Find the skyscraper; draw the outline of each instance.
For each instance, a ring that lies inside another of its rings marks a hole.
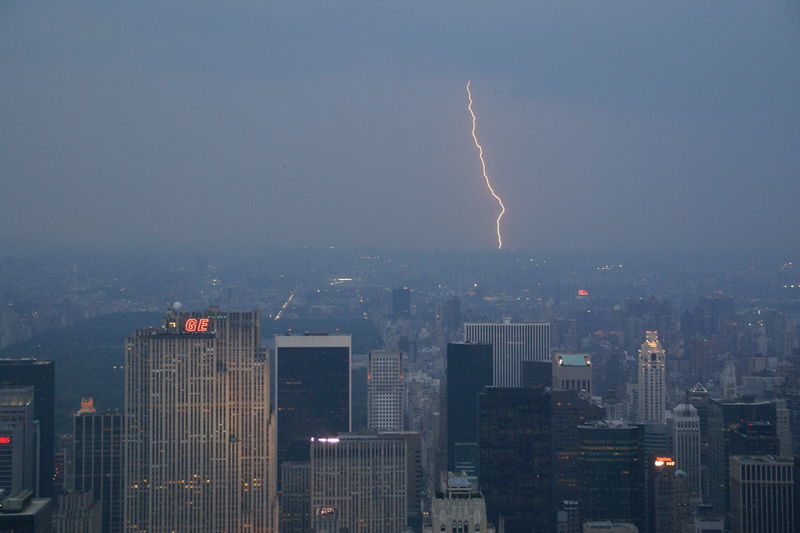
[[[545,361],[550,360],[550,323],[513,323],[507,321],[502,323],[468,323],[464,324],[465,332],[465,342],[491,344],[493,348],[493,385],[497,387],[522,387],[522,361]]]
[[[478,395],[484,388],[492,384],[492,346],[488,344],[466,343],[448,343],[447,348],[446,374],[447,378],[445,407],[446,411],[447,445],[447,469],[455,472],[455,448],[457,443],[478,443]]]
[[[310,519],[309,510],[310,506],[309,471],[309,462],[298,462],[286,461],[281,466],[280,473],[281,477],[280,520],[280,533],[307,533],[310,527]]]
[[[37,496],[46,497],[53,496],[52,481],[54,470],[53,461],[55,445],[54,427],[55,421],[55,377],[53,361],[43,361],[32,358],[23,358],[19,359],[0,359],[0,386],[34,386],[34,416],[38,423],[39,430],[38,475],[38,491]]]
[[[674,458],[678,469],[683,470],[687,475],[687,481],[691,497],[695,499],[701,498],[701,460],[700,423],[697,411],[691,404],[680,404],[673,409],[673,415],[670,422],[670,431]]]
[[[37,429],[34,419],[34,387],[6,387],[0,388],[0,489],[6,489],[6,496],[19,490],[35,490],[37,481],[38,440]]]
[[[463,331],[462,324],[463,326],[460,301],[455,296],[445,302],[443,313],[443,321],[446,338],[448,341],[459,340],[455,338],[460,337]]]
[[[102,533],[113,533],[123,530],[122,504],[123,500],[123,487],[122,441],[124,434],[123,414],[118,411],[99,412],[87,408],[88,402],[82,402],[83,406],[72,418],[73,428],[72,450],[69,451],[71,472],[67,474],[68,491],[91,492],[94,501],[102,504]]]
[[[677,468],[675,460],[671,457],[657,456],[649,462],[648,490],[649,498],[648,507],[650,511],[650,531],[657,533],[676,533],[684,531],[684,525],[689,521],[691,514],[689,503],[689,492],[687,475],[684,471]]]
[[[768,456],[730,456],[731,533],[789,533],[797,531],[798,518],[794,511],[795,486],[793,462],[791,458]]]
[[[408,453],[405,439],[385,437],[381,434],[342,434],[335,437],[316,438],[311,442],[310,485],[312,526],[317,533],[338,533],[342,530],[354,532],[359,531],[374,533],[400,533],[407,523],[408,505]]]
[[[21,490],[26,485],[25,472],[26,457],[28,450],[25,445],[25,425],[20,423],[9,424],[4,422],[0,422],[0,490],[7,494]]]
[[[403,353],[398,351],[373,350],[369,354],[367,380],[367,389],[368,429],[376,431],[402,431],[403,425],[405,399],[403,361]]]
[[[666,393],[665,370],[665,361],[666,353],[659,342],[657,331],[646,331],[646,338],[639,351],[638,382],[639,394],[638,423],[648,423],[665,424]]]
[[[411,309],[410,298],[411,294],[411,290],[407,287],[392,289],[392,314],[395,316],[409,316]]]
[[[754,422],[775,424],[776,416],[776,408],[773,402],[734,401],[724,401],[711,399],[708,418],[709,458],[709,491],[704,496],[704,501],[713,505],[714,509],[721,513],[727,513],[730,507],[729,488],[729,458],[733,454],[734,436],[741,428],[741,424]],[[761,441],[769,447],[765,450],[755,450],[753,441],[743,442],[739,438],[739,450],[743,450],[742,445],[746,444],[752,455],[762,455],[761,451],[768,453],[777,445],[777,437],[772,440],[768,439]]]
[[[479,394],[479,484],[486,501],[488,520],[500,524],[500,516],[504,519],[506,533],[527,533],[531,531],[550,531],[555,527],[556,509],[553,500],[553,478],[551,456],[551,415],[549,394],[540,389],[532,388],[501,388],[489,387]]]
[[[467,476],[455,474],[448,472],[445,490],[443,494],[434,496],[431,505],[432,532],[450,531],[477,532],[488,532],[485,501],[481,493],[472,486]],[[456,524],[455,529],[452,524]]]
[[[593,422],[578,427],[578,455],[579,505],[581,521],[609,519],[632,522],[642,530],[647,524],[645,471],[642,461],[642,427],[616,422]]]
[[[269,374],[265,351],[259,347],[259,312],[223,312],[215,308],[202,312],[169,311],[165,316],[161,327],[138,330],[126,341],[125,408],[127,423],[124,445],[125,467],[124,519],[126,528],[157,533],[174,531],[239,532],[272,532],[272,509],[274,485],[274,464],[271,449],[269,389]]]
[[[578,500],[579,496],[578,469],[578,426],[594,421],[603,419],[604,413],[603,409],[593,404],[585,398],[579,397],[578,392],[574,390],[552,390],[550,394],[550,403],[552,423],[552,446],[553,462],[552,466],[554,477],[556,503],[561,506],[564,500],[573,501]]]
[[[590,396],[592,392],[592,372],[591,359],[589,353],[569,353],[557,352],[553,354],[552,367],[552,388],[563,390],[576,390],[581,395],[586,396]]]
[[[332,437],[351,430],[351,336],[347,335],[306,334],[302,335],[275,335],[277,434],[277,449],[279,466],[285,460],[307,462],[309,458],[310,441],[311,437]]]
[[[548,388],[552,387],[553,375],[553,366],[551,361],[522,361],[521,367],[522,371],[522,387],[544,387]]]
[[[95,501],[92,491],[86,492],[65,492],[58,497],[58,504],[53,515],[53,533],[102,533],[102,507],[100,501]],[[114,531],[122,531],[121,528]]]

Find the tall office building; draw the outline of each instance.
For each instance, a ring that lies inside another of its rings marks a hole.
[[[91,400],[83,400],[81,409],[73,416],[73,436],[68,454],[70,458],[70,471],[67,475],[67,490],[83,493],[91,492],[94,501],[102,506],[102,533],[113,533],[123,530],[122,504],[123,500],[123,466],[122,462],[124,427],[122,412],[116,411],[97,412],[92,406]]]
[[[485,501],[482,495],[470,482],[467,476],[455,474],[448,472],[445,490],[442,494],[436,495],[432,500],[430,513],[433,533],[459,531],[466,533],[481,532],[488,532]]]
[[[392,289],[392,314],[395,316],[409,316],[411,309],[410,297],[411,295],[411,290],[407,287]]]
[[[659,342],[657,331],[646,331],[646,338],[639,351],[638,382],[639,392],[638,423],[648,423],[665,424],[666,393],[665,368],[666,353]]]
[[[737,396],[736,369],[735,364],[730,361],[725,364],[724,370],[723,368],[720,378],[722,389],[722,398],[725,400],[734,400]]]
[[[352,532],[362,531],[373,533],[399,533],[406,527],[408,514],[408,449],[405,439],[388,437],[383,434],[343,434],[338,436],[316,438],[311,442],[310,483],[312,528],[318,533],[338,533],[344,530]]]
[[[24,489],[35,491],[37,481],[38,437],[37,425],[34,420],[34,387],[29,387],[0,388],[0,489],[5,489],[6,495]]]
[[[34,386],[34,417],[38,422],[39,440],[40,444],[38,455],[38,489],[37,496],[49,497],[54,495],[52,486],[54,470],[53,460],[55,448],[55,436],[54,432],[55,422],[55,383],[54,362],[38,360],[34,358],[23,358],[19,359],[0,359],[0,387],[7,386]]]
[[[550,361],[550,323],[513,323],[507,321],[502,323],[468,323],[464,324],[465,332],[465,342],[491,344],[493,348],[493,385],[497,387],[522,387],[522,361]]]
[[[309,470],[309,463],[287,461],[282,464],[280,471],[281,478],[280,521],[280,533],[308,533],[310,526],[310,517],[309,513],[310,505]]]
[[[488,520],[500,525],[500,517],[504,520],[506,533],[527,533],[531,531],[550,531],[555,528],[556,508],[553,501],[553,481],[551,450],[551,418],[549,394],[538,388],[499,388],[489,387],[479,395],[479,484],[486,501]]]
[[[279,465],[284,461],[308,462],[309,458],[310,441],[311,437],[331,437],[351,430],[351,335],[302,335],[275,335],[275,344],[277,431],[277,452]]]
[[[697,411],[691,404],[680,404],[673,409],[673,415],[670,421],[670,432],[673,450],[673,456],[678,468],[686,473],[691,497],[696,500],[701,497],[701,458],[700,423]]]
[[[706,388],[702,384],[697,383],[686,392],[686,397],[685,404],[691,404],[697,411],[700,428],[700,467],[701,473],[700,477],[701,491],[704,497],[710,493],[709,457],[710,452],[709,429],[709,416],[711,405],[711,398]]]
[[[795,496],[794,463],[792,458],[768,456],[730,456],[731,519],[730,524],[732,533],[787,533],[796,532],[799,517],[795,516],[794,501]]]
[[[677,468],[674,457],[658,456],[650,461],[648,480],[648,492],[649,496],[648,507],[650,511],[650,531],[654,533],[681,533],[691,517],[690,498],[687,476],[685,472]]]
[[[540,387],[551,388],[553,379],[553,366],[551,361],[522,361],[521,367],[522,369],[522,387]]]
[[[102,533],[102,508],[101,503],[95,500],[91,491],[87,492],[65,492],[57,498],[58,504],[53,515],[53,533]],[[122,531],[120,528],[114,531]]]
[[[777,433],[777,427],[769,422],[748,422],[738,424],[731,434],[731,438],[730,455],[779,455],[780,449],[780,442]]]
[[[592,393],[592,369],[590,356],[586,353],[569,353],[557,352],[553,354],[552,365],[552,388],[562,390],[574,390],[583,396],[590,396]]]
[[[576,390],[552,390],[550,394],[550,404],[552,424],[552,446],[555,501],[561,506],[565,500],[572,501],[578,500],[579,496],[578,467],[578,426],[604,419],[604,410],[584,398],[580,398]]]
[[[460,337],[463,332],[463,322],[460,301],[455,296],[445,302],[442,319],[444,326],[445,334],[448,341],[459,340],[455,338]]]
[[[6,494],[22,489],[26,484],[24,468],[28,449],[25,445],[25,425],[20,423],[10,424],[0,422],[0,490]]]
[[[579,509],[582,522],[594,520],[618,520],[634,523],[640,530],[647,526],[645,470],[642,460],[642,427],[608,421],[583,425],[578,428],[578,451]]]
[[[445,407],[446,411],[447,465],[448,471],[455,471],[456,445],[460,443],[467,445],[478,443],[478,394],[492,383],[492,346],[488,344],[468,343],[448,343],[447,348],[446,374],[447,378]]]
[[[393,351],[374,350],[369,353],[368,361],[367,390],[368,429],[376,431],[401,431],[403,427],[403,422],[405,407],[405,396],[403,362],[403,352]]]
[[[711,399],[708,417],[709,459],[708,469],[709,485],[708,493],[704,495],[704,501],[711,504],[716,512],[727,513],[730,505],[729,492],[729,458],[733,453],[735,433],[739,432],[742,424],[757,422],[774,424],[776,420],[776,408],[773,402],[733,401],[715,400]],[[765,455],[777,445],[777,438],[760,440],[768,449],[757,450],[753,440],[743,443],[740,435],[738,448],[741,452],[746,443],[751,455]]]
[[[126,529],[162,533],[177,531],[203,531],[211,533],[255,532],[273,532],[274,459],[271,452],[269,373],[265,350],[259,347],[259,312],[223,312],[215,308],[202,312],[169,311],[165,316],[161,327],[138,330],[126,342],[124,467],[125,471],[124,521]]]

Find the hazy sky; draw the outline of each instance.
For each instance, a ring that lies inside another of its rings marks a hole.
[[[629,249],[766,251],[792,253],[800,250],[800,5],[795,0],[674,2],[560,1],[226,2],[210,1],[38,2],[3,0],[0,5],[0,242],[4,248],[154,243],[184,246],[375,246],[409,248],[493,248],[497,206],[485,188],[469,131],[465,84],[471,78],[479,135],[496,188],[507,203],[503,237],[510,248],[580,250]]]

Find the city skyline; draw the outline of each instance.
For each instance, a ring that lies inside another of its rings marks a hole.
[[[800,528],[800,152],[800,4],[789,2],[563,2],[559,0],[396,2],[278,2],[142,1],[122,3],[0,1],[0,476],[0,530],[22,533],[654,533],[787,533]]]

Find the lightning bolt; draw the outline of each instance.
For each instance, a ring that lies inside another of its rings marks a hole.
[[[476,125],[477,119],[472,107],[473,102],[470,88],[471,80],[467,81],[466,88],[468,99],[468,110],[472,119],[472,127],[471,132],[474,143],[478,151],[479,158],[481,163],[482,171],[485,182],[488,189],[491,194],[499,204],[500,210],[496,220],[496,229],[498,245],[498,249],[502,249],[503,245],[501,230],[501,220],[506,210],[503,202],[501,198],[495,191],[491,183],[490,177],[487,172],[486,165],[483,154],[483,149],[476,135]]]

